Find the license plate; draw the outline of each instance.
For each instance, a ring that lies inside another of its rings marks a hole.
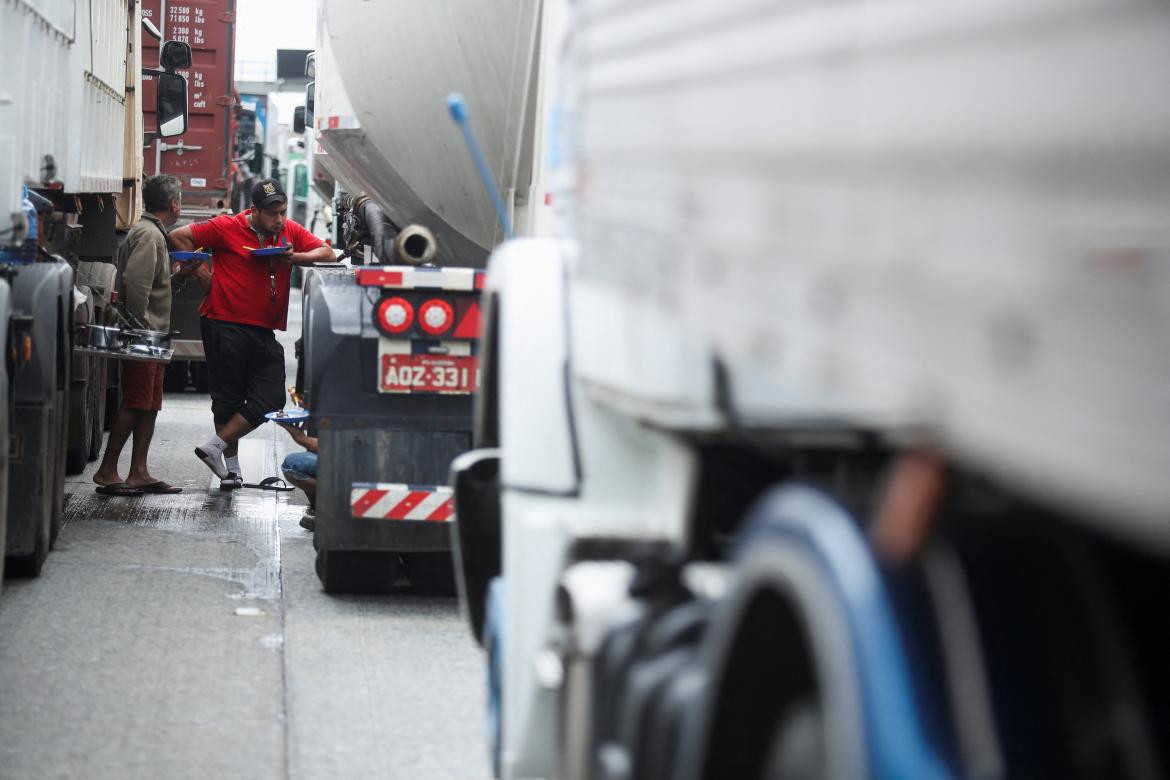
[[[379,391],[391,393],[422,393],[471,394],[477,389],[479,382],[478,358],[474,356],[446,356],[383,354],[381,358]]]

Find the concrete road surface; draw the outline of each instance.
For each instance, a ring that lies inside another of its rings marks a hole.
[[[0,778],[381,778],[474,780],[490,776],[483,726],[484,658],[459,615],[456,600],[418,596],[407,590],[387,597],[327,596],[314,575],[311,534],[298,527],[305,496],[252,490],[224,493],[191,451],[211,434],[209,399],[204,394],[167,394],[152,449],[153,474],[183,488],[181,495],[114,498],[95,495],[90,477],[96,464],[67,484],[66,524],[38,580],[6,580],[0,599]],[[292,442],[282,430],[268,424],[246,439],[242,457],[248,482],[273,474]],[[292,311],[290,333],[299,333],[299,312]],[[291,338],[285,338],[291,381]]]

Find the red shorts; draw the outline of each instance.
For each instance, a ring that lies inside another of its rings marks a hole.
[[[165,365],[161,363],[123,361],[121,366],[122,408],[147,411],[160,411],[162,406]]]

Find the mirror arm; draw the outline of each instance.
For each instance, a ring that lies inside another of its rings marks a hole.
[[[141,17],[141,22],[151,36],[160,41],[162,40],[162,33],[150,20],[145,17]]]

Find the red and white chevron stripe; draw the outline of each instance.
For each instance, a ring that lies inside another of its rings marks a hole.
[[[390,483],[356,483],[351,486],[351,512],[353,517],[394,520],[408,520],[438,522],[445,522],[454,518],[454,501],[452,488],[442,486],[424,486]]]

